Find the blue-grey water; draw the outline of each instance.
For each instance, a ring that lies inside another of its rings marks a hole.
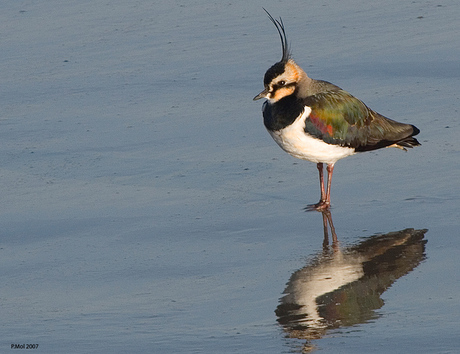
[[[38,344],[37,353],[295,353],[317,350],[324,353],[455,353],[459,351],[460,168],[459,111],[460,98],[460,5],[456,0],[424,1],[272,1],[238,2],[186,1],[84,1],[63,3],[53,0],[45,2],[19,1],[0,3],[0,150],[0,267],[0,353],[15,351],[14,345]],[[282,56],[278,35],[261,7],[284,20],[294,59],[314,78],[331,81],[363,100],[370,107],[391,118],[418,126],[422,145],[406,153],[396,149],[386,149],[343,159],[336,164],[332,189],[332,219],[340,244],[323,246],[323,217],[319,212],[304,212],[304,207],[320,198],[316,165],[290,157],[276,146],[262,125],[261,103],[251,100],[262,89],[264,71]],[[327,287],[317,285],[327,279]]]

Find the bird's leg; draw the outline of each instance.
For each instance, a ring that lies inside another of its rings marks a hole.
[[[320,211],[327,210],[329,207],[330,203],[328,200],[328,191],[326,191],[324,181],[324,168],[323,163],[317,163],[317,167],[319,172],[320,187],[321,195],[320,200],[318,203],[309,205],[305,208],[306,211],[310,211],[315,210]],[[329,164],[327,168],[329,174]],[[329,184],[329,178],[328,176],[328,186]]]
[[[317,167],[319,172],[320,185],[321,191],[321,197],[320,201],[316,204],[309,205],[304,209],[307,211],[315,210],[320,211],[324,211],[329,210],[330,206],[330,200],[331,184],[334,167],[334,163],[328,164],[326,168],[328,174],[327,179],[327,189],[325,189],[324,180],[324,174],[323,163],[317,163]]]
[[[320,202],[317,204],[319,204],[325,201],[326,199],[326,193],[324,183],[324,174],[323,163],[317,163],[317,167],[319,172],[320,188],[321,192]]]
[[[327,187],[327,191],[325,201],[329,208],[330,204],[330,200],[331,186],[331,182],[334,168],[334,164],[332,163],[330,164],[328,164],[326,170],[327,168],[328,176]]]

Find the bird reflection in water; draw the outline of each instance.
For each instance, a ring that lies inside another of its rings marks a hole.
[[[407,229],[369,237],[354,245],[344,248],[339,246],[330,211],[322,212],[324,229],[323,251],[319,254],[305,267],[293,273],[275,312],[288,337],[307,340],[302,352],[310,352],[316,348],[310,341],[323,337],[330,330],[364,323],[379,317],[375,310],[382,307],[384,303],[380,296],[399,278],[407,274],[419,265],[425,258],[425,243],[424,236],[427,230]],[[331,231],[332,245],[329,244],[328,225]]]

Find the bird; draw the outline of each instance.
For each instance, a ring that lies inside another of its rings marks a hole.
[[[340,159],[359,153],[389,147],[394,147],[404,150],[421,145],[414,137],[421,131],[413,125],[398,122],[382,115],[371,109],[360,100],[338,86],[327,81],[313,79],[293,60],[287,38],[284,24],[281,17],[277,20],[272,17],[268,11],[264,9],[271,21],[275,26],[281,39],[282,53],[281,59],[267,70],[264,76],[264,89],[252,100],[266,99],[262,107],[264,126],[275,141],[282,149],[294,157],[316,163],[319,174],[321,196],[318,203],[308,205],[306,209],[322,211],[331,209],[331,182],[335,163]],[[324,176],[324,165],[326,165],[327,177],[327,184],[325,189]]]

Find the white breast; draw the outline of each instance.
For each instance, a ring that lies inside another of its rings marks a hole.
[[[268,131],[281,148],[293,156],[300,159],[311,161],[317,163],[334,163],[340,159],[354,154],[356,149],[326,143],[322,140],[309,135],[305,131],[305,122],[311,112],[310,107],[306,106],[302,114],[289,126],[278,131]]]

